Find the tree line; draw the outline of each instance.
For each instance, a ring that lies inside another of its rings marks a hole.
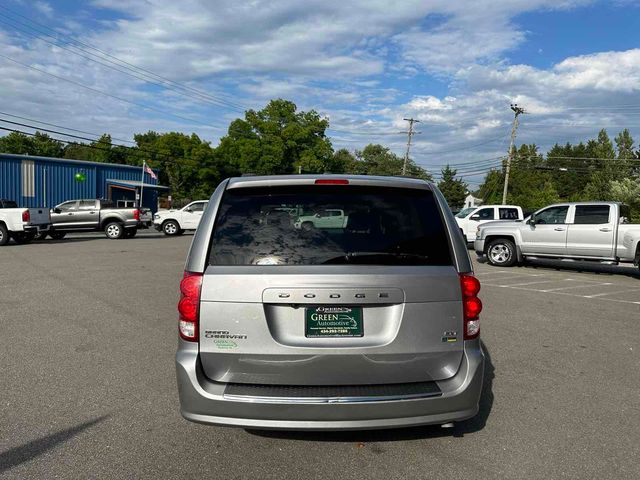
[[[330,123],[315,111],[299,111],[293,102],[277,98],[260,111],[248,110],[243,117],[232,121],[216,147],[194,134],[189,135],[179,132],[160,133],[151,131],[134,135],[134,146],[115,145],[108,133],[91,142],[63,142],[41,132],[31,135],[15,132],[0,138],[0,152],[35,155],[121,164],[142,165],[143,160],[159,171],[159,183],[170,186],[174,199],[207,198],[223,178],[248,174],[337,173],[375,175],[401,175],[404,160],[384,145],[370,144],[352,153],[346,149],[335,150],[326,132]],[[533,210],[558,201],[615,200],[630,204],[635,221],[640,219],[640,157],[629,131],[625,129],[611,141],[605,129],[595,138],[584,143],[555,145],[544,155],[535,144],[524,144],[514,149],[511,165],[507,203],[520,205],[526,210]],[[453,168],[448,166],[441,170],[438,185],[452,209],[457,210],[463,206],[469,187]],[[472,193],[487,203],[501,203],[506,164],[501,167],[489,170],[478,190]],[[410,159],[406,175],[433,181],[431,174]]]
[[[98,140],[86,143],[59,141],[42,132],[31,135],[15,132],[0,138],[0,152],[35,155],[119,164],[142,165],[143,159],[152,168],[159,169],[159,182],[170,187],[174,199],[208,198],[217,185],[225,178],[247,174],[340,173],[374,175],[401,175],[404,160],[384,145],[370,144],[353,153],[345,149],[334,150],[326,131],[330,123],[315,111],[299,111],[293,102],[277,98],[260,111],[248,110],[242,119],[234,120],[216,147],[194,134],[189,135],[178,132],[159,133],[152,131],[133,135],[135,145],[130,147],[114,144],[110,135],[104,134]],[[407,175],[432,181],[432,175],[409,159]]]
[[[634,220],[640,220],[640,152],[636,150],[633,139],[628,129],[622,130],[612,142],[606,130],[599,131],[597,138],[575,144],[567,143],[563,145],[556,144],[544,156],[535,144],[523,144],[514,150],[511,166],[507,202],[523,206],[525,210],[534,210],[549,204],[564,201],[620,201],[630,205]],[[501,203],[505,171],[504,167],[488,172],[476,195],[483,199],[485,203]]]

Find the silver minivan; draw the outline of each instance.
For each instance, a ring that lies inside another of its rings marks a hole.
[[[385,428],[448,423],[467,419],[477,414],[485,360],[479,340],[480,285],[473,273],[465,242],[443,196],[433,184],[410,178],[340,175],[299,175],[231,178],[222,182],[213,194],[192,243],[180,287],[179,314],[179,342],[176,363],[181,412],[186,419],[197,422],[250,428],[323,430]],[[319,221],[304,229],[295,227],[300,218],[331,210],[341,210],[346,221],[323,226]]]

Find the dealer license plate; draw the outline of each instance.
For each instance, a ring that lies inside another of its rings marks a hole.
[[[320,337],[360,337],[364,336],[362,307],[324,306],[310,307],[305,309],[305,336],[309,338]]]

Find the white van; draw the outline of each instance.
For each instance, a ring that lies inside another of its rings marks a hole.
[[[465,208],[455,215],[457,223],[466,239],[470,243],[475,241],[476,237],[476,232],[478,225],[491,221],[500,220],[523,220],[523,212],[521,206],[511,205],[483,205],[481,206]]]

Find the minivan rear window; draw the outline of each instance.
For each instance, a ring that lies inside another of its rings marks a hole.
[[[357,264],[386,265],[452,265],[448,238],[440,211],[432,191],[424,189],[354,186],[308,185],[229,189],[224,193],[215,222],[209,261],[210,265],[304,265]]]

